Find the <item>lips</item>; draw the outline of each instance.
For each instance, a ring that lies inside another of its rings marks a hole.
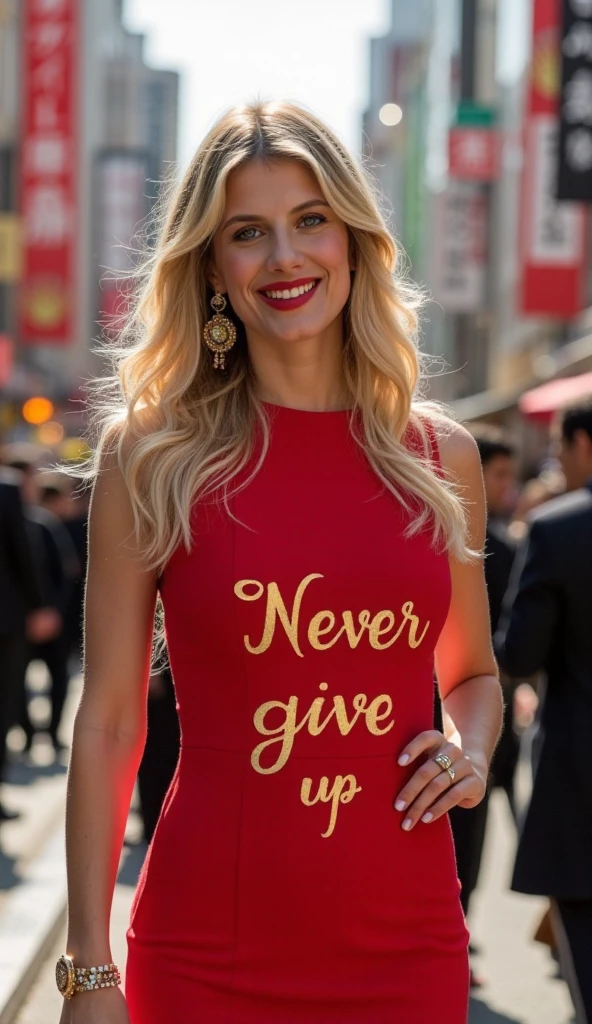
[[[316,292],[320,279],[311,278],[283,282],[281,281],[271,283],[257,290],[260,298],[270,306],[276,309],[286,311],[300,307],[309,301]]]

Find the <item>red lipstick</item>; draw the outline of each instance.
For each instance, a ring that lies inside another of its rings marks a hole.
[[[309,277],[292,281],[279,281],[271,283],[257,290],[259,295],[265,303],[275,309],[287,311],[298,308],[306,303],[312,298],[316,291],[319,283],[319,279]],[[292,289],[307,286],[312,285],[310,289],[294,297],[285,298],[281,297],[273,297],[268,293],[274,293],[278,294],[285,291],[291,292]]]

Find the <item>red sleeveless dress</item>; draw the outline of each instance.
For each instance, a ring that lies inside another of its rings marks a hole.
[[[406,742],[433,724],[434,648],[449,609],[450,577],[447,556],[432,549],[428,533],[405,539],[406,518],[398,501],[384,488],[351,435],[349,412],[314,413],[268,405],[272,443],[261,470],[246,488],[230,499],[232,517],[214,501],[195,502],[192,552],[180,547],[166,566],[161,583],[169,651],[182,728],[181,755],[138,886],[129,929],[126,992],[132,1024],[452,1024],[466,1023],[468,996],[468,937],[460,905],[453,846],[447,818],[404,832],[392,802],[414,769],[398,767],[397,758]]]

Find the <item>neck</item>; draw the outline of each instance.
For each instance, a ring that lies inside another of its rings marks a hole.
[[[274,404],[307,411],[329,411],[350,408],[353,402],[343,379],[342,358],[343,338],[340,330],[327,337],[282,342],[264,338],[249,339],[249,355],[256,375],[258,399]]]

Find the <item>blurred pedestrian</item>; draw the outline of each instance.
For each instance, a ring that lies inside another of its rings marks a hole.
[[[528,531],[529,516],[533,510],[564,491],[564,478],[560,472],[545,471],[545,473],[527,480],[520,489],[510,523],[508,527],[508,534],[512,542],[516,543],[524,539]]]
[[[503,601],[509,582],[514,556],[514,546],[508,537],[506,524],[516,501],[516,463],[514,450],[498,432],[483,428],[474,430],[482,466],[487,510],[487,520],[485,550],[485,576],[488,595],[491,636],[497,628]],[[469,913],[470,898],[478,882],[486,829],[489,794],[473,809],[452,808],[450,817],[455,843],[458,875],[461,883],[461,899],[465,913]],[[491,766],[491,781],[505,790],[513,815],[514,811],[514,778],[519,746],[513,719],[513,686],[510,679],[503,679],[505,704],[503,730]],[[473,987],[480,984],[479,978],[473,972],[471,979]]]
[[[155,671],[150,678],[148,692],[146,741],[138,774],[138,786],[140,809],[146,843],[151,843],[162,808],[178,762],[180,749],[180,730],[172,675],[168,666],[164,666],[160,671]]]
[[[65,618],[73,583],[79,571],[77,556],[69,536],[58,517],[40,504],[39,476],[35,458],[26,459],[8,451],[6,458],[8,465],[22,473],[21,491],[29,530],[34,539],[34,549],[37,554],[39,572],[45,604],[54,610],[59,626],[54,636],[40,643],[30,642],[22,684],[19,722],[25,734],[24,752],[30,751],[37,730],[29,715],[26,682],[26,670],[31,661],[38,660],[45,664],[49,675],[51,712],[47,727],[54,750],[58,755],[64,747],[59,735],[60,726],[70,678],[68,662],[69,655],[68,638],[65,628]]]
[[[592,1021],[592,776],[590,751],[592,730],[592,397],[563,411],[560,427],[560,459],[568,492],[533,512],[529,532],[516,568],[496,646],[500,666],[515,677],[528,677],[543,668],[547,678],[539,715],[538,754],[531,799],[522,828],[512,884],[514,891],[552,897],[553,928],[558,943],[563,972],[570,989],[579,1022]]]
[[[75,665],[75,671],[80,670],[82,658],[82,630],[84,589],[87,561],[87,541],[90,488],[82,481],[70,478],[61,473],[53,472],[43,474],[40,480],[40,500],[42,505],[59,518],[70,538],[77,558],[77,563],[71,583],[70,596],[66,607],[64,625],[69,653]]]
[[[59,627],[58,617],[54,609],[47,606],[41,583],[31,538],[28,533],[20,491],[21,473],[0,466],[0,782],[5,778],[8,732],[17,719],[29,641],[45,642],[56,633]],[[16,816],[0,803],[0,821]]]

